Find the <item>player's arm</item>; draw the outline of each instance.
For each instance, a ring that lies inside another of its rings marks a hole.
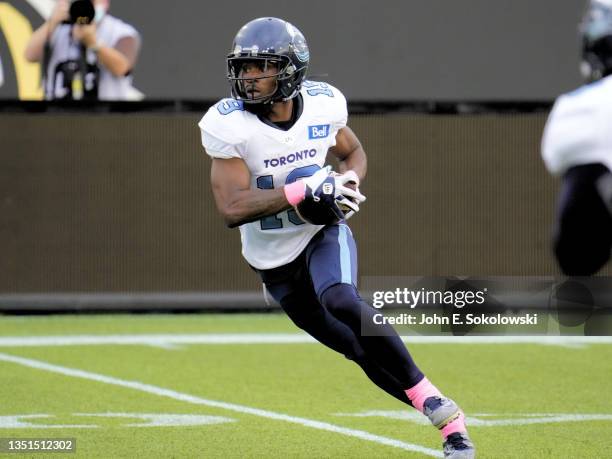
[[[263,218],[278,213],[298,204],[306,198],[307,194],[314,195],[321,192],[322,185],[330,175],[331,168],[327,167],[320,169],[311,176],[296,181],[283,187],[274,189],[252,189],[250,185],[250,172],[242,159],[238,158],[221,159],[213,158],[211,173],[211,182],[217,207],[224,218],[227,226],[231,228]],[[366,199],[358,192],[345,186],[355,175],[338,175],[335,184],[338,193],[353,198],[359,203]]]
[[[336,136],[336,145],[329,150],[339,161],[339,172],[343,173],[352,169],[362,182],[365,177],[367,168],[367,159],[366,154],[359,140],[352,130],[347,125],[339,130]]]
[[[239,158],[221,159],[213,157],[211,171],[211,184],[217,208],[224,218],[226,225],[231,228],[278,213],[291,207],[287,199],[283,188],[271,189],[251,189],[250,178],[250,173],[244,161]]]

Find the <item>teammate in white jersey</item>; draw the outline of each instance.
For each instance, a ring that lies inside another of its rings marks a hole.
[[[366,173],[366,155],[358,139],[348,126],[346,101],[341,92],[328,84],[304,80],[310,56],[302,33],[288,22],[274,18],[259,18],[248,23],[238,32],[227,60],[232,96],[213,105],[199,123],[203,145],[212,159],[211,181],[216,204],[229,227],[240,227],[244,257],[261,277],[267,289],[295,324],[329,347],[356,362],[373,382],[391,395],[423,412],[442,433],[445,457],[468,458],[474,457],[474,448],[468,436],[462,411],[431,384],[415,364],[399,336],[390,325],[377,326],[375,333],[362,333],[362,326],[374,327],[373,315],[377,312],[360,298],[356,288],[357,264],[355,241],[344,219],[337,224],[313,225],[302,221],[294,209],[310,199],[316,200],[322,183],[329,185],[338,201],[350,199],[351,214],[359,210],[359,205],[366,199],[357,188]],[[339,175],[323,167],[328,151],[339,160]]]
[[[554,247],[555,255],[562,270],[566,275],[585,276],[595,274],[609,259],[612,246],[612,156],[612,0],[591,0],[580,26],[583,43],[583,58],[581,68],[588,84],[558,98],[550,114],[542,139],[542,155],[548,169],[551,173],[562,177],[554,236]]]

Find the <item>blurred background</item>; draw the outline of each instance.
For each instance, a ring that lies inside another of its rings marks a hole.
[[[40,66],[23,60],[24,44],[53,8],[53,0],[0,1],[0,55],[3,73],[0,97],[0,303],[2,310],[171,309],[231,309],[266,308],[258,278],[241,258],[238,230],[227,230],[214,207],[209,182],[209,160],[202,150],[197,122],[210,105],[229,94],[224,61],[236,31],[251,18],[277,15],[295,24],[306,35],[311,51],[310,75],[339,87],[349,99],[350,124],[369,154],[369,175],[362,188],[369,201],[350,223],[359,244],[361,276],[549,276],[559,274],[549,249],[557,182],[546,173],[539,152],[542,129],[555,97],[580,85],[577,25],[584,7],[583,0],[553,1],[428,0],[373,2],[344,0],[291,3],[271,0],[214,4],[192,0],[178,2],[113,0],[109,12],[134,26],[142,36],[142,50],[134,73],[134,86],[145,95],[140,102],[54,103],[41,101]]]
[[[307,38],[311,53],[310,75],[319,75],[341,88],[351,101],[398,102],[419,100],[436,101],[549,101],[580,83],[578,68],[579,47],[577,25],[584,8],[584,0],[497,1],[483,0],[422,0],[373,2],[362,0],[315,0],[304,3],[289,3],[278,0],[263,0],[256,3],[238,0],[227,4],[185,0],[175,4],[164,1],[111,0],[110,13],[133,25],[142,34],[143,46],[134,74],[136,87],[150,100],[216,100],[228,93],[224,60],[237,30],[251,19],[263,16],[281,17],[295,24]],[[2,2],[2,36],[0,40],[0,52],[4,66],[5,81],[0,90],[0,99],[17,99],[19,82],[23,82],[19,45],[28,39],[28,28],[36,29],[53,8],[54,0],[12,0]]]

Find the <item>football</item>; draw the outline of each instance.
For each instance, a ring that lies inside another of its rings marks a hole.
[[[307,188],[305,199],[295,206],[297,212],[301,219],[308,223],[316,225],[330,225],[335,224],[344,219],[344,212],[335,196],[335,183],[333,177],[328,177],[314,191]]]

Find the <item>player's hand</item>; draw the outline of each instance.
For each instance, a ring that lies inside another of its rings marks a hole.
[[[316,195],[317,190],[321,187],[323,183],[332,173],[331,166],[326,166],[313,174],[312,176],[298,180],[292,184],[285,185],[284,190],[287,201],[293,206],[295,206],[305,199],[306,195],[312,196]]]
[[[335,181],[336,197],[341,195],[358,204],[364,202],[367,198],[362,194],[361,194],[358,188],[360,181],[357,175],[352,169],[342,174],[333,173]]]
[[[343,174],[338,174],[332,171],[331,166],[327,166],[315,172],[312,176],[297,181],[284,187],[285,194],[288,201],[291,205],[295,206],[305,199],[306,196],[312,196],[315,200],[319,197],[320,193],[330,194],[331,190],[323,190],[322,185],[327,181],[327,185],[330,185],[328,178],[333,177],[333,195],[336,200],[350,211],[352,211],[351,216],[359,210],[359,203],[364,202],[367,198],[358,191],[359,178],[354,171],[348,171]]]
[[[344,219],[347,220],[357,213],[360,209],[358,204],[350,199],[342,195],[340,195],[335,199],[336,203],[341,210],[344,214]]]
[[[342,174],[336,174],[334,175],[336,183],[336,202],[343,211],[347,220],[360,211],[359,204],[365,201],[366,197],[362,194],[360,192],[358,187],[360,182],[358,176],[354,171],[350,170]]]
[[[333,173],[331,166],[326,166],[316,171],[312,176],[302,179],[305,186],[311,190],[315,190],[319,188],[324,181]]]

